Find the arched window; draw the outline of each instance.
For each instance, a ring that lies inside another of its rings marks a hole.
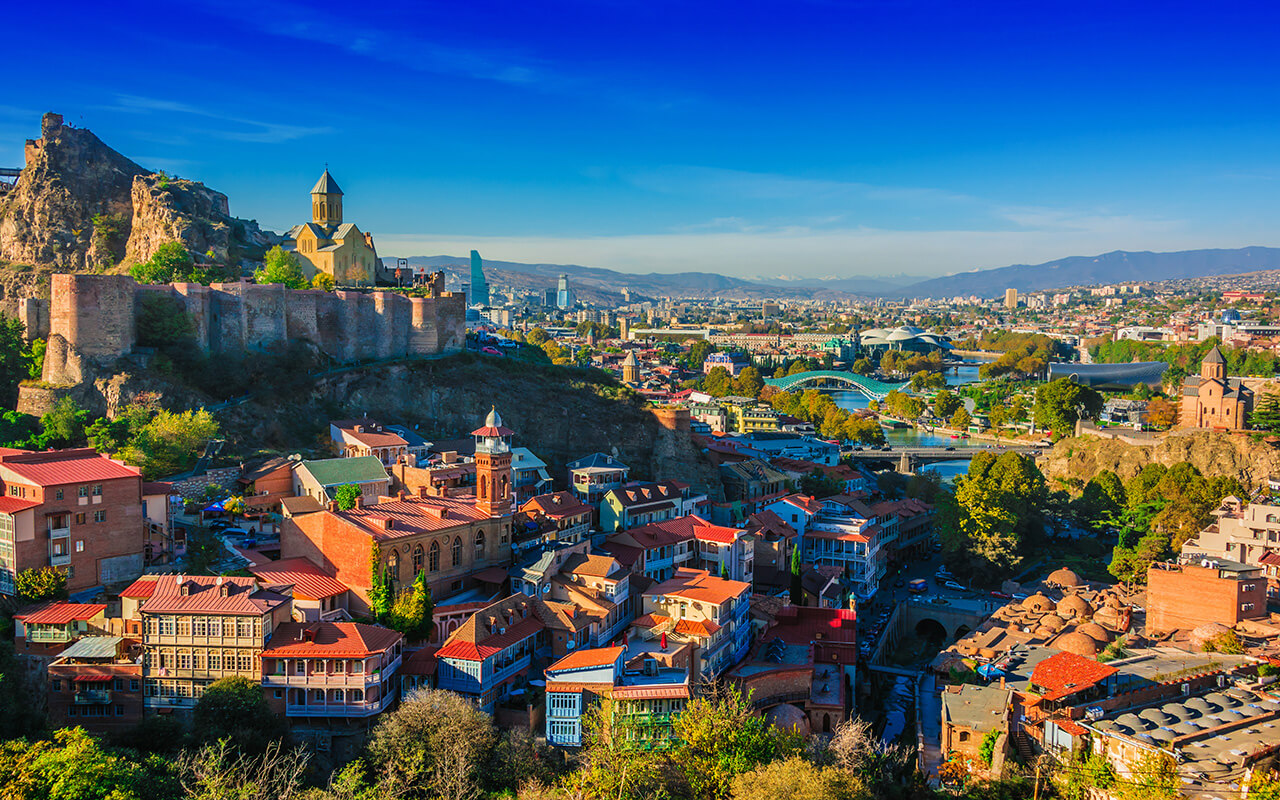
[[[475,544],[475,558],[478,560],[483,559],[485,554],[485,536],[483,531],[476,533]]]
[[[486,498],[487,482],[487,476],[482,473],[479,477],[479,489],[477,497],[481,499]]]
[[[507,499],[508,495],[508,478],[505,474],[500,477],[500,490],[498,499]]]
[[[400,557],[398,551],[393,549],[390,554],[388,559],[387,576],[391,581],[399,580],[400,574]]]
[[[412,563],[413,575],[416,577],[423,570],[424,562],[424,551],[420,544],[414,547],[412,555]]]
[[[460,537],[455,537],[452,547],[452,565],[456,567],[461,564],[462,556],[462,543]]]
[[[440,570],[440,547],[438,542],[432,542],[429,551],[429,571],[436,572]]]

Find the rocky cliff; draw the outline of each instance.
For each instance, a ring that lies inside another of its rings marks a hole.
[[[1206,476],[1228,476],[1237,478],[1247,486],[1256,486],[1270,477],[1280,478],[1280,448],[1247,435],[1198,430],[1173,431],[1153,445],[1135,445],[1116,440],[1087,436],[1062,440],[1036,462],[1053,487],[1079,491],[1087,481],[1103,470],[1112,470],[1125,482],[1150,463],[1160,463],[1168,466],[1185,461],[1194,465]]]
[[[243,258],[257,257],[276,237],[260,230],[255,222],[230,217],[226,196],[199,183],[154,174],[108,147],[92,131],[67,126],[59,114],[47,113],[42,119],[40,139],[26,141],[25,164],[15,186],[0,197],[0,259],[20,264],[53,267],[65,270],[103,269],[147,259],[163,242],[179,240],[198,257],[205,254],[218,263],[237,263]]]

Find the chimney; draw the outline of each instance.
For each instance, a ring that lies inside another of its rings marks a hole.
[[[417,495],[419,499],[424,499],[430,496],[429,490],[429,486],[420,486],[417,491]]]
[[[302,640],[305,642],[313,642],[315,638],[315,631],[310,628],[304,628],[302,632]]]
[[[363,495],[357,495],[354,500],[354,509],[359,510],[363,509]]]
[[[337,512],[339,509],[338,502],[335,500],[331,500],[327,503],[329,512]]]
[[[1006,689],[1006,679],[1004,675],[1001,675],[999,685],[1000,689]]]

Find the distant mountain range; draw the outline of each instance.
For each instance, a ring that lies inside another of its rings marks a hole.
[[[658,297],[720,298],[742,301],[802,299],[902,298],[971,296],[1000,297],[1008,287],[1023,293],[1083,285],[1183,279],[1280,269],[1280,248],[1256,247],[1233,249],[1206,249],[1162,253],[1117,251],[1096,256],[1075,256],[1035,265],[1016,265],[961,273],[914,282],[906,276],[811,279],[762,278],[751,280],[701,272],[636,274],[580,265],[530,264],[485,259],[485,269],[490,281],[529,292],[555,287],[560,274],[565,274],[581,299],[596,303],[621,302],[621,290],[628,287],[635,296]],[[469,273],[469,257],[436,255],[408,257],[411,265],[444,269],[465,278]],[[393,267],[397,259],[387,257],[384,262]]]
[[[943,298],[974,295],[987,298],[1002,296],[1007,288],[1015,288],[1021,293],[1085,285],[1140,281],[1159,281],[1235,274],[1280,268],[1280,248],[1254,246],[1236,249],[1204,249],[1161,253],[1116,251],[1092,257],[1075,256],[1035,265],[1019,265],[962,273],[926,280],[883,293],[889,297],[928,297]]]

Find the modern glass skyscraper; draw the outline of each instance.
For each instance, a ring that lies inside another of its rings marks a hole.
[[[471,274],[470,278],[471,290],[471,301],[472,305],[489,306],[489,289],[483,271],[482,259],[477,250],[471,250]]]

